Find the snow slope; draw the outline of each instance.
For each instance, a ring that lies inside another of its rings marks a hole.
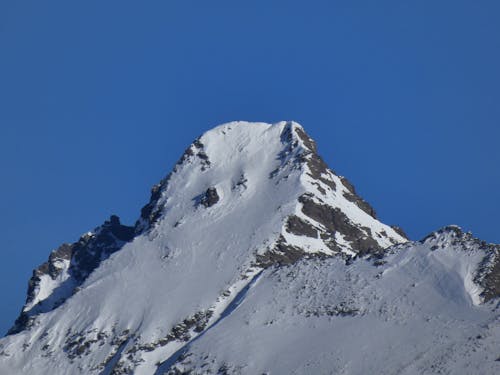
[[[462,242],[430,250],[438,243],[456,233],[446,230],[425,243],[410,243],[392,248],[383,261],[372,257],[359,258],[349,265],[337,257],[321,260],[303,260],[293,265],[265,270],[247,294],[243,302],[225,319],[187,347],[169,373],[187,371],[191,374],[223,373],[234,374],[492,374],[500,373],[500,319],[498,301],[480,305],[479,286],[472,286],[471,277],[476,271],[487,253],[471,243]]]
[[[212,129],[190,145],[170,175],[153,188],[151,199],[134,228],[124,227],[116,217],[77,242],[52,253],[47,264],[38,267],[30,283],[30,296],[11,334],[0,341],[0,374],[158,374],[192,369],[198,373],[225,371],[229,373],[292,373],[328,373],[333,368],[350,373],[363,373],[369,364],[354,357],[367,350],[376,361],[391,352],[386,348],[377,355],[380,338],[393,338],[401,351],[384,369],[416,362],[415,354],[432,350],[421,336],[400,344],[434,312],[443,318],[428,330],[456,328],[461,332],[485,332],[492,345],[498,341],[498,331],[483,328],[495,320],[494,303],[482,304],[486,290],[494,290],[495,281],[490,277],[496,264],[498,248],[480,246],[472,240],[441,233],[421,244],[409,243],[400,231],[378,221],[372,207],[360,198],[347,180],[334,174],[319,157],[314,143],[297,123],[281,122],[276,124],[233,122]],[[458,333],[449,337],[455,346],[463,343],[465,336]],[[436,243],[446,248],[431,252]],[[428,297],[429,307],[419,306]],[[382,257],[390,245],[389,255]]]

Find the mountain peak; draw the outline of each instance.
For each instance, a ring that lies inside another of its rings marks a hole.
[[[30,284],[27,302],[11,333],[17,332],[33,324],[36,315],[56,308],[68,298],[72,296],[102,262],[136,238],[166,237],[165,245],[168,249],[187,248],[184,252],[195,251],[201,242],[185,241],[185,237],[194,237],[193,232],[203,230],[223,239],[229,233],[239,233],[239,241],[217,240],[212,244],[206,244],[208,248],[217,244],[229,257],[238,256],[248,270],[278,264],[292,263],[305,256],[331,256],[337,254],[347,257],[372,252],[379,252],[388,246],[407,241],[401,232],[379,222],[372,207],[360,197],[346,178],[335,175],[317,153],[317,146],[299,123],[285,120],[274,124],[238,121],[224,124],[211,129],[195,140],[186,150],[170,174],[152,189],[150,202],[142,209],[140,218],[134,228],[122,225],[115,214],[100,227],[79,239],[76,243],[64,245],[53,253],[49,259],[34,272]]]
[[[28,337],[34,340],[29,352],[41,353],[47,350],[71,373],[74,361],[82,363],[84,357],[92,353],[92,364],[86,362],[85,372],[103,372],[113,362],[113,373],[153,373],[154,363],[142,359],[151,352],[162,359],[183,341],[195,337],[223,316],[255,278],[268,268],[294,264],[303,258],[352,257],[368,253],[381,253],[389,246],[405,242],[406,238],[393,228],[378,221],[373,208],[358,196],[353,186],[343,177],[337,176],[319,156],[316,144],[298,123],[284,121],[275,124],[238,122],[223,124],[203,134],[188,147],[169,175],[153,187],[150,201],[142,210],[135,227],[123,226],[115,215],[94,231],[53,253],[46,266],[39,267],[30,282],[32,286],[29,299],[13,330],[12,342]],[[102,355],[95,352],[94,347],[106,348]],[[18,355],[19,361],[24,361],[23,353]]]
[[[239,121],[224,124],[206,132],[188,147],[170,175],[154,188],[150,202],[145,206],[138,228],[145,230],[158,221],[161,216],[170,210],[170,217],[181,204],[177,196],[174,206],[167,204],[179,190],[178,185],[191,190],[191,195],[184,195],[183,213],[194,202],[201,200],[206,192],[211,191],[221,205],[260,199],[259,196],[270,196],[282,189],[281,197],[276,197],[275,202],[282,200],[283,195],[287,198],[288,216],[294,217],[286,223],[287,232],[282,235],[285,239],[291,235],[303,236],[308,234],[318,236],[315,247],[328,254],[343,252],[353,255],[352,247],[360,251],[379,250],[392,244],[405,241],[406,237],[401,232],[378,222],[373,208],[357,194],[353,186],[346,178],[335,175],[318,154],[316,145],[299,123],[282,121],[274,124],[256,122],[252,123]],[[282,204],[275,209],[284,212]],[[357,243],[352,246],[348,244],[353,241]]]

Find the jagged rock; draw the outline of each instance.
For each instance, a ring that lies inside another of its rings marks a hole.
[[[219,197],[217,193],[217,191],[215,187],[211,187],[206,190],[206,191],[202,196],[200,200],[201,204],[206,207],[210,207],[214,205],[219,201]]]
[[[298,199],[302,204],[302,212],[307,216],[322,224],[330,232],[330,237],[334,237],[335,233],[341,233],[345,239],[353,243],[353,247],[360,255],[371,251],[376,252],[382,248],[371,235],[369,228],[359,227],[353,224],[345,213],[338,208],[333,208],[329,206],[317,203],[308,195],[305,194]]]
[[[496,256],[494,261],[492,264],[491,269],[485,277],[483,282],[484,290],[483,295],[485,302],[489,301],[500,296],[500,251],[498,246],[496,249]]]
[[[39,314],[50,311],[60,305],[75,292],[93,270],[97,268],[101,262],[117,251],[126,243],[132,240],[134,236],[134,228],[120,224],[119,216],[113,215],[100,227],[96,228],[94,232],[83,235],[78,241],[72,244],[63,244],[51,253],[48,260],[33,271],[33,277],[29,280],[26,303],[13,327],[9,330],[8,334],[14,334],[30,327],[34,317]],[[39,293],[47,293],[40,290],[43,277],[48,277],[52,280],[61,279],[58,286],[48,294],[39,299]]]
[[[376,212],[370,204],[358,196],[356,192],[355,188],[345,177],[341,177],[342,184],[347,188],[348,192],[344,192],[344,197],[350,201],[354,203],[360,208],[374,218],[377,218]]]
[[[409,240],[409,238],[404,230],[400,227],[395,225],[391,225],[391,228],[395,230],[394,231],[404,238]]]
[[[265,268],[276,265],[284,265],[293,264],[304,256],[304,251],[300,248],[287,243],[286,239],[282,236],[280,236],[273,248],[263,254],[258,254],[256,257],[256,264],[261,267]]]
[[[295,215],[293,215],[288,218],[287,225],[287,231],[296,235],[300,236],[304,235],[309,237],[318,238],[318,230],[313,226],[307,222]]]

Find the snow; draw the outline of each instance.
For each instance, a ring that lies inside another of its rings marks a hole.
[[[52,306],[57,304],[62,298],[66,298],[73,288],[68,271],[70,264],[69,260],[60,259],[54,262],[54,267],[60,271],[54,279],[46,274],[40,276],[40,281],[35,291],[33,300],[26,304],[23,311],[27,312],[34,311],[43,311],[50,310]]]
[[[37,315],[33,328],[0,340],[0,373],[33,374],[108,374],[120,370],[140,375],[158,374],[189,353],[190,363],[175,364],[201,372],[232,365],[230,373],[366,373],[369,365],[383,373],[397,369],[407,373],[421,372],[437,357],[480,330],[487,338],[479,343],[489,361],[499,332],[483,328],[494,321],[492,306],[481,305],[481,289],[474,283],[474,275],[485,254],[479,250],[457,252],[451,240],[443,237],[392,248],[385,264],[379,268],[366,259],[358,259],[348,267],[340,256],[329,259],[309,258],[287,267],[263,269],[256,261],[257,255],[269,252],[280,238],[309,254],[334,255],[322,239],[296,235],[286,231],[286,219],[294,214],[319,229],[322,225],[304,215],[298,198],[308,192],[317,203],[341,209],[352,224],[369,230],[381,247],[386,247],[407,241],[390,227],[373,218],[344,196],[349,193],[339,177],[329,171],[322,177],[335,182],[336,189],[312,178],[307,164],[297,164],[297,157],[309,151],[306,145],[293,131],[301,128],[297,123],[281,122],[275,124],[232,122],[209,131],[190,147],[190,152],[172,173],[156,205],[161,215],[158,221],[129,243],[101,263],[74,295],[57,309]],[[62,284],[68,272],[62,272],[59,280],[42,279],[36,303],[54,296],[55,283]],[[208,208],[198,202],[208,188],[215,188],[220,199]],[[353,255],[358,251],[339,232],[334,238],[344,254]],[[209,314],[206,323],[200,330],[187,323],[194,315]],[[292,130],[293,140],[283,140],[282,133],[288,128]],[[179,330],[190,337],[170,339]],[[435,243],[446,244],[445,249],[430,250]],[[446,359],[440,359],[443,366],[456,366]],[[429,344],[429,337],[436,332],[441,334]],[[290,149],[290,141],[299,146]]]
[[[475,249],[462,253],[458,248],[449,248],[432,251],[429,245],[412,243],[399,249],[387,258],[385,265],[377,267],[367,260],[359,259],[348,265],[337,257],[324,260],[304,260],[293,266],[266,270],[258,283],[248,294],[245,300],[233,314],[192,344],[184,356],[187,360],[176,363],[176,368],[183,370],[192,370],[196,373],[216,373],[221,368],[228,368],[230,373],[250,374],[273,373],[300,374],[365,374],[369,373],[398,374],[429,374],[440,373],[463,374],[495,374],[500,370],[500,364],[496,360],[500,343],[499,310],[495,304],[477,306],[471,303],[463,277],[463,264],[475,265],[479,251]],[[334,314],[335,308],[345,313]]]

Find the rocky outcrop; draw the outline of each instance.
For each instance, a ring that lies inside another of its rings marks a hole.
[[[141,210],[141,214],[139,219],[135,225],[135,232],[138,235],[151,228],[159,221],[164,207],[169,198],[163,194],[167,189],[172,174],[178,172],[184,165],[189,163],[194,158],[201,160],[201,172],[211,167],[211,163],[205,151],[205,146],[198,137],[185,151],[174,167],[172,172],[170,173],[151,189],[151,192],[149,201]]]
[[[496,246],[494,251],[495,251],[493,259],[490,262],[489,270],[484,278],[483,284],[484,290],[482,295],[485,302],[487,302],[495,298],[500,297],[500,246]]]
[[[374,218],[377,218],[376,212],[370,204],[363,199],[357,195],[355,188],[345,177],[341,177],[342,183],[347,189],[349,191],[344,193],[344,197],[348,200],[356,204],[360,208]]]
[[[219,200],[219,196],[215,187],[209,187],[201,197],[200,200],[200,204],[207,208],[212,206],[216,204]]]
[[[420,243],[432,243],[431,250],[436,250],[451,246],[462,251],[470,253],[477,252],[481,252],[485,254],[483,259],[475,273],[474,282],[482,287],[481,296],[484,302],[488,302],[493,299],[500,297],[500,245],[496,244],[490,244],[473,236],[471,232],[464,232],[459,226],[451,225],[440,229],[430,234],[420,241]]]
[[[288,243],[285,238],[281,235],[273,247],[264,253],[256,255],[256,266],[266,268],[273,266],[280,266],[292,264],[303,258],[306,254],[303,249]]]
[[[113,215],[104,224],[93,231],[84,235],[75,243],[62,245],[51,253],[48,260],[34,270],[31,278],[28,283],[27,300],[13,327],[9,330],[8,334],[13,334],[28,328],[36,315],[50,311],[60,305],[76,291],[79,285],[83,283],[90,273],[98,267],[101,262],[120,249],[126,243],[134,239],[134,227],[122,225],[118,217]],[[49,278],[56,283],[46,296],[45,286],[42,279]],[[45,297],[39,298],[40,293]]]
[[[308,251],[288,242],[286,236],[281,236],[276,242],[274,248],[269,249],[267,253],[259,258],[259,263],[268,265],[274,261],[278,264],[287,264],[295,261],[304,256],[318,256],[318,250],[321,256],[343,253],[343,256],[363,255],[369,253],[380,253],[386,247],[400,242],[404,242],[407,238],[402,229],[389,227],[383,229],[376,225],[377,230],[372,230],[371,224],[378,222],[374,208],[358,195],[353,185],[344,177],[336,176],[319,155],[316,144],[307,134],[304,129],[293,122],[288,122],[281,133],[281,141],[285,145],[279,156],[282,165],[271,173],[270,178],[277,178],[281,171],[288,167],[294,169],[301,169],[307,177],[307,184],[313,185],[319,194],[311,190],[304,193],[298,199],[301,215],[292,215],[288,217],[284,227],[285,232],[297,236],[303,236],[321,240],[328,249],[321,249],[321,245]],[[359,209],[370,216],[362,224],[351,219],[358,216],[344,201],[352,203]]]
[[[347,215],[340,209],[316,202],[310,195],[305,194],[298,199],[302,204],[302,212],[308,217],[323,225],[326,230],[322,235],[326,238],[331,238],[332,250],[336,250],[337,246],[334,240],[337,232],[344,237],[344,239],[352,243],[352,248],[357,250],[358,254],[363,254],[371,251],[374,252],[381,250],[381,246],[373,238],[370,228],[357,226],[353,224]]]
[[[291,215],[288,219],[286,226],[286,230],[290,233],[294,234],[298,236],[305,236],[314,238],[318,238],[318,230],[312,225],[306,221],[295,215]]]

